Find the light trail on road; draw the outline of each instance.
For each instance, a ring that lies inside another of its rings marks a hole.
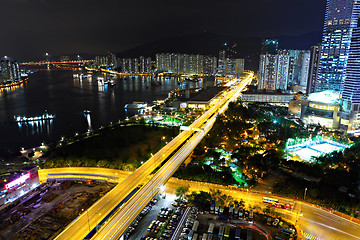
[[[187,132],[191,132],[192,137],[189,139],[184,139],[184,144],[164,165],[145,186],[144,186],[128,201],[126,205],[119,210],[117,214],[112,217],[94,236],[93,239],[116,239],[120,237],[131,223],[145,206],[157,192],[162,185],[164,185],[180,165],[193,150],[202,139],[210,130],[216,120],[217,115],[223,113],[226,109],[229,102],[237,99],[241,92],[252,80],[253,75],[251,72],[238,86],[234,87],[230,92],[226,93],[224,97],[194,122],[190,127],[191,131],[184,131]],[[204,131],[195,132],[195,128],[202,128]]]

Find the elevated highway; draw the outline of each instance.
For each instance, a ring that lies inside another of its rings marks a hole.
[[[189,131],[182,132],[191,134],[189,138],[184,139],[182,146],[178,149],[172,150],[168,154],[170,158],[156,173],[139,191],[135,193],[133,197],[97,232],[93,239],[119,239],[131,223],[151,199],[168,180],[181,164],[194,149],[202,139],[210,130],[216,120],[216,117],[227,109],[229,102],[236,100],[244,89],[252,80],[253,75],[251,73],[242,81],[233,87],[224,92],[222,99],[218,102],[194,122],[190,127]],[[200,128],[204,131],[195,131]],[[174,151],[175,155],[171,155]]]
[[[176,169],[181,162],[186,158],[185,150],[180,149],[187,149],[186,153],[190,154],[191,151],[201,139],[210,129],[218,114],[224,112],[227,107],[229,102],[235,100],[241,93],[244,88],[252,81],[253,73],[248,73],[247,77],[234,86],[225,91],[223,98],[214,105],[207,111],[190,125],[190,130],[182,132],[140,167],[133,173],[115,187],[80,216],[67,226],[65,230],[60,233],[55,239],[84,239],[92,228],[93,230],[114,208],[120,204],[123,199],[133,191],[138,185],[143,183],[152,172],[165,161],[181,150],[183,153],[176,160],[176,165],[172,160],[171,163],[175,166],[167,167],[166,172],[159,176],[155,175],[150,181],[133,196],[133,198],[138,198],[140,192],[149,196],[159,190],[157,183],[164,184]],[[108,238],[108,234],[103,234],[104,239],[115,239],[124,232],[116,231],[112,238]],[[118,212],[107,224],[114,226],[113,219],[118,219],[122,212]],[[208,128],[207,131],[195,132],[195,129],[204,128]],[[154,178],[159,180],[155,183],[149,186],[148,184],[154,182]],[[130,208],[125,205],[119,210]],[[141,211],[139,205],[135,211]],[[126,221],[127,227],[132,221]],[[133,216],[138,215],[134,211]],[[145,202],[141,201],[140,206]],[[168,163],[163,166],[169,166]],[[146,190],[146,194],[142,192]]]

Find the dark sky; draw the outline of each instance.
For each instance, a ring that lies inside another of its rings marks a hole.
[[[176,1],[166,0],[153,1],[149,0],[19,0],[1,0],[0,57],[6,55],[14,59],[22,60],[41,56],[48,52],[52,55],[67,53],[86,52],[92,54],[104,54],[109,50],[117,52],[158,39],[166,37],[198,33],[204,30],[219,34],[239,36],[254,36],[269,37],[284,35],[297,35],[322,30],[325,7],[325,0],[180,0]]]

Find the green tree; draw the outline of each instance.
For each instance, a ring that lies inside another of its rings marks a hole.
[[[175,195],[182,200],[185,196],[186,194],[189,190],[189,186],[179,186],[175,191]]]
[[[211,199],[220,204],[223,204],[223,199],[221,198],[222,194],[223,193],[219,190],[211,189],[210,190]]]
[[[229,195],[223,194],[222,196],[221,194],[221,198],[222,200],[224,205],[227,206],[229,206],[232,202],[233,204],[233,197]]]
[[[200,207],[203,209],[207,209],[210,207],[211,197],[209,193],[204,191],[200,191],[199,193],[193,192],[189,195],[188,194],[188,199],[189,203],[191,203],[196,206]]]

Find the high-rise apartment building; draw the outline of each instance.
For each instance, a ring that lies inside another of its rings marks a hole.
[[[145,73],[150,73],[152,69],[151,60],[150,56],[149,58],[148,56],[145,60]]]
[[[350,49],[352,34],[354,29],[358,23],[358,18],[360,10],[360,1],[356,0],[327,0],[322,43],[319,71],[316,87],[317,92],[330,89],[338,91],[342,91],[344,85],[346,70]]]
[[[220,52],[219,50],[218,68],[218,75],[222,76],[226,76],[227,69],[227,65],[226,52],[225,50],[221,50]]]
[[[21,75],[19,65],[17,62],[3,61],[1,61],[0,64],[0,83],[5,83],[11,81],[17,81],[21,80]]]
[[[271,54],[263,54],[261,55],[260,56],[259,77],[259,84],[258,84],[260,89],[270,89],[275,90],[276,88],[276,72],[277,66],[276,68],[277,62],[277,55]]]
[[[216,71],[216,58],[214,57],[199,55],[178,54],[170,53],[163,53],[159,54],[156,54],[156,65],[157,71],[162,71],[170,73],[183,74],[214,74]]]
[[[259,82],[259,88],[272,90],[279,89],[286,91],[294,91],[296,92],[301,91],[305,92],[306,87],[309,68],[310,55],[310,51],[300,50],[281,50],[276,54],[270,54],[268,53],[260,55]]]
[[[232,59],[226,58],[226,71],[225,76],[234,77],[240,77],[240,76],[244,71],[244,59]]]
[[[209,75],[215,75],[217,71],[217,59],[216,57],[208,56],[204,56],[203,69],[204,74]]]
[[[287,89],[297,92],[301,91],[306,93],[306,89],[308,80],[309,71],[310,59],[310,51],[306,50],[285,50],[287,51],[290,58],[289,75],[288,85]]]
[[[140,56],[139,59],[139,69],[140,73],[145,73],[145,58],[144,56]]]
[[[288,52],[286,51],[282,51],[275,55],[276,56],[275,61],[273,64],[275,64],[274,68],[275,72],[275,79],[274,81],[275,85],[273,89],[272,87],[272,90],[279,89],[284,90],[288,90],[289,79],[290,61],[290,56]]]
[[[311,48],[310,59],[309,68],[308,81],[307,85],[306,94],[309,95],[310,93],[314,93],[316,88],[316,81],[318,77],[320,61],[321,45],[322,44],[317,44],[319,45],[314,46]]]

